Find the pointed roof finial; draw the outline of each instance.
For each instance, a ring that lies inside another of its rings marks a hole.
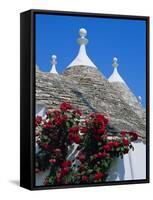
[[[142,97],[140,96],[138,96],[138,100],[141,105],[142,102]]]
[[[39,67],[36,63],[36,71],[40,71]]]
[[[115,57],[113,59],[112,66],[115,68],[117,68],[119,64],[118,63],[117,61],[119,60]]]
[[[86,38],[87,32],[87,30],[83,28],[82,27],[79,31],[80,38],[77,39],[77,41],[80,46],[80,47],[77,57],[69,64],[67,68],[74,66],[80,66],[80,65],[92,67],[97,68],[93,62],[91,61],[86,52],[86,46],[88,43],[88,39]]]
[[[56,71],[57,60],[55,59],[57,59],[56,55],[52,55],[51,60],[52,67],[50,71],[50,73],[58,74],[57,69]]]
[[[86,45],[88,43],[88,39],[87,39],[84,37],[88,34],[87,33],[86,29],[82,28],[79,30],[80,39],[79,37],[77,41],[79,45]]]
[[[114,70],[112,74],[108,79],[109,82],[120,82],[125,84],[126,85],[125,81],[124,81],[118,72],[117,67],[119,66],[118,61],[119,60],[115,57],[114,56],[112,63],[113,68],[114,66]]]

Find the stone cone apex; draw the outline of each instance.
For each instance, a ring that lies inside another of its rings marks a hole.
[[[55,59],[57,59],[56,55],[52,55],[51,59],[51,63],[52,67],[51,68],[50,73],[57,74],[58,74],[57,69],[56,71],[57,60]]]
[[[79,31],[80,38],[77,41],[80,46],[80,48],[77,56],[76,57],[67,67],[68,68],[75,66],[88,66],[90,67],[97,68],[93,62],[91,61],[86,52],[86,46],[88,42],[88,40],[89,39],[85,38],[87,34],[87,33],[86,29],[82,28]]]
[[[36,71],[40,71],[39,67],[36,63]]]
[[[108,80],[111,85],[116,92],[119,98],[122,98],[131,108],[139,117],[145,121],[145,113],[144,109],[141,104],[140,99],[133,94],[135,93],[133,93],[125,82],[120,75],[117,70],[118,65],[119,65],[117,61],[119,60],[115,57],[114,56],[112,65],[114,68],[114,70],[112,74],[109,78]]]
[[[125,81],[124,81],[118,72],[117,67],[118,69],[118,65],[119,65],[117,61],[119,60],[115,57],[114,56],[112,65],[114,68],[114,70],[112,74],[108,79],[109,82],[118,82],[122,83],[126,85]]]

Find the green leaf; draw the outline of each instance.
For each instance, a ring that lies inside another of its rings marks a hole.
[[[91,174],[93,171],[93,169],[90,169],[86,171],[88,172],[86,173]]]
[[[52,175],[49,179],[49,182],[52,186],[54,183],[55,178],[53,176]]]
[[[67,120],[66,125],[69,129],[70,127],[70,122],[68,121]]]

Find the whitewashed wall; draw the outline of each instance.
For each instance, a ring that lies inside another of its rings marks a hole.
[[[132,180],[145,179],[146,177],[146,145],[141,141],[140,141],[136,143],[133,143],[134,149],[134,151],[131,150],[128,154],[124,155],[123,159],[119,158],[115,159],[113,162],[109,171],[109,175],[107,179],[107,181],[115,181]]]
[[[40,116],[44,116],[46,111],[46,110],[45,106],[40,104],[36,104],[36,109],[35,110],[36,116],[39,115]]]

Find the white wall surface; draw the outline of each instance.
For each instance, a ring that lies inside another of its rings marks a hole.
[[[128,154],[124,155],[123,159],[119,158],[118,158],[113,161],[109,170],[109,175],[107,179],[107,181],[115,181],[132,180],[145,179],[146,177],[146,146],[143,142],[139,141],[141,142],[133,143],[134,151],[130,150]]]
[[[146,15],[151,15],[151,35],[153,35],[153,25],[152,21],[153,17],[153,0],[109,0],[105,1],[99,0],[28,0],[0,0],[0,7],[1,8],[0,15],[0,92],[1,96],[0,101],[1,106],[0,121],[0,140],[0,199],[14,199],[18,200],[37,199],[37,200],[56,199],[68,200],[73,198],[73,200],[84,199],[92,200],[95,199],[113,199],[122,200],[137,199],[142,200],[147,199],[151,199],[152,193],[153,183],[149,184],[129,185],[102,187],[83,188],[60,190],[50,190],[35,192],[31,192],[19,187],[19,120],[19,57],[20,59],[19,52],[20,51],[19,44],[19,13],[25,10],[32,8],[44,9],[65,10],[95,12],[121,14]],[[153,42],[151,36],[151,55],[153,55]],[[153,121],[151,121],[151,134],[153,129],[152,125]],[[151,57],[151,67],[153,63],[153,57]],[[153,161],[152,156],[151,157],[151,169]],[[151,77],[153,76],[153,72],[151,68]],[[151,85],[153,85],[153,79],[151,79]],[[153,139],[151,135],[151,144],[152,144]],[[152,152],[153,145],[151,145],[151,152]],[[151,92],[151,98],[153,97],[153,93]],[[151,105],[151,113],[152,111],[152,103]],[[153,91],[152,87],[151,91]],[[151,102],[153,102],[152,98]],[[152,172],[151,177],[152,179]]]

